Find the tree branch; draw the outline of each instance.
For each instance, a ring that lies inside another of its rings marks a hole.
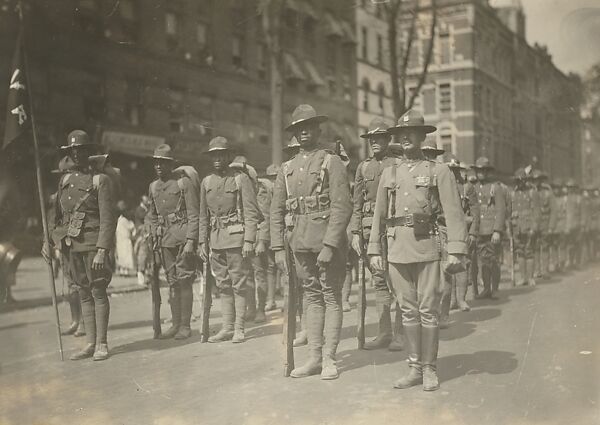
[[[428,73],[428,69],[431,61],[435,39],[435,35],[437,20],[437,4],[436,0],[431,0],[432,17],[430,29],[430,39],[423,69],[418,82],[417,86],[412,94],[408,105],[408,109],[412,108],[415,100],[423,85],[426,79]]]

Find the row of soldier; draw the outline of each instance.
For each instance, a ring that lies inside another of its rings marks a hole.
[[[149,187],[150,208],[148,214],[152,243],[168,282],[172,325],[161,337],[183,339],[190,337],[193,296],[192,287],[197,267],[196,254],[211,267],[221,305],[221,329],[207,341],[244,343],[247,316],[264,322],[267,299],[273,300],[275,265],[286,275],[292,267],[297,275],[302,295],[300,313],[302,326],[293,346],[308,345],[308,362],[290,372],[294,378],[319,374],[323,380],[338,378],[336,358],[344,309],[352,279],[348,279],[352,258],[368,259],[376,299],[379,327],[377,336],[363,345],[367,349],[407,350],[410,371],[393,385],[400,389],[422,384],[425,391],[438,390],[437,359],[440,327],[446,327],[451,307],[469,310],[466,296],[469,283],[478,298],[494,298],[499,285],[503,240],[513,241],[523,281],[534,285],[535,255],[540,254],[538,275],[580,262],[581,239],[585,237],[588,257],[595,253],[597,215],[582,213],[598,199],[597,190],[580,197],[571,181],[564,199],[558,187],[555,196],[539,171],[517,171],[514,192],[494,179],[490,162],[481,157],[470,171],[450,155],[446,164],[433,160],[442,153],[426,143],[426,134],[436,131],[417,112],[408,111],[394,125],[376,117],[362,137],[368,141],[372,156],[358,165],[352,195],[344,162],[336,153],[319,148],[320,125],[328,119],[308,105],[298,106],[287,129],[294,137],[296,153],[280,167],[269,166],[263,179],[241,158],[234,159],[227,140],[219,136],[210,141],[208,152],[214,170],[201,181],[191,167],[178,167],[168,145],[160,145],[152,155],[157,178]],[[87,345],[71,359],[108,359],[107,329],[110,308],[106,289],[112,276],[107,262],[115,233],[114,185],[109,173],[89,164],[94,145],[85,132],[77,130],[71,133],[64,149],[74,166],[60,178],[51,244],[62,252],[81,301],[81,314],[86,324]],[[396,303],[396,321],[392,330],[391,309]],[[483,283],[483,292],[478,291],[478,277]],[[288,245],[292,256],[285,254]]]

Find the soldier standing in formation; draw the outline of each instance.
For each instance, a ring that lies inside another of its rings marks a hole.
[[[249,286],[252,270],[250,264],[250,258],[253,254],[260,214],[253,185],[249,177],[242,172],[229,168],[231,160],[229,142],[223,137],[219,136],[212,139],[209,144],[208,154],[212,162],[214,172],[203,179],[200,198],[199,255],[203,261],[211,260],[211,266],[220,295],[222,318],[222,328],[218,333],[207,340],[212,343],[232,340],[233,344],[245,342],[246,291],[251,290]]]
[[[84,131],[74,130],[68,135],[68,145],[61,147],[73,161],[73,169],[61,178],[58,187],[54,228],[52,232],[52,243],[67,257],[69,273],[78,290],[81,301],[82,315],[86,325],[86,337],[87,345],[79,352],[70,357],[72,361],[91,357],[95,360],[104,360],[108,358],[107,332],[110,308],[107,291],[112,275],[109,265],[109,250],[113,247],[116,227],[115,203],[111,192],[109,179],[105,174],[96,173],[92,170],[88,159],[96,146]],[[45,255],[48,256],[48,247],[44,246]]]
[[[272,164],[266,168],[265,176],[258,179],[258,190],[257,199],[259,207],[264,216],[264,220],[260,225],[259,233],[266,232],[267,239],[262,239],[264,242],[265,253],[261,253],[258,244],[255,252],[257,257],[262,259],[254,265],[255,269],[255,274],[262,274],[266,280],[266,302],[265,311],[271,311],[277,308],[275,301],[275,295],[277,284],[277,270],[274,259],[274,252],[270,249],[271,245],[270,240],[270,208],[272,200],[274,181],[281,167]]]
[[[511,195],[511,205],[512,235],[514,239],[515,255],[518,259],[519,269],[521,277],[520,285],[526,285],[535,286],[536,282],[534,279],[534,254],[536,250],[537,243],[536,239],[538,234],[540,219],[540,209],[537,191],[528,184],[525,170],[521,168],[516,171],[514,177],[515,183],[515,187]]]
[[[456,180],[447,165],[432,162],[425,159],[420,148],[428,133],[435,131],[435,127],[424,124],[423,116],[409,109],[398,121],[398,125],[387,130],[396,134],[403,147],[405,159],[384,170],[379,184],[368,250],[374,269],[384,270],[383,251],[380,236],[385,234],[388,246],[387,258],[391,281],[397,294],[401,294],[403,324],[408,344],[410,372],[394,384],[395,388],[405,388],[422,384],[425,391],[433,391],[439,388],[437,373],[437,358],[439,339],[438,321],[442,280],[442,254],[444,250],[436,224],[440,217],[444,216],[447,229],[446,257],[443,264],[446,272],[451,272],[458,266],[462,266],[461,257],[467,253],[467,232]]]
[[[292,122],[286,129],[294,134],[301,146],[298,154],[283,164],[274,186],[271,213],[271,244],[278,266],[283,270],[287,270],[284,237],[287,224],[293,225],[293,230],[289,234],[289,244],[294,256],[298,278],[302,282],[306,307],[306,325],[310,357],[307,363],[291,372],[292,377],[300,378],[321,373],[321,379],[337,379],[338,373],[335,356],[339,342],[342,322],[342,287],[345,275],[345,267],[348,242],[346,232],[352,209],[346,170],[339,157],[316,147],[321,133],[319,124],[327,120],[326,116],[318,115],[311,105],[299,105],[292,114]],[[288,216],[291,223],[285,223],[287,211]]]
[[[150,184],[149,189],[150,207],[148,213],[153,249],[159,254],[166,276],[169,287],[169,300],[172,316],[172,325],[160,338],[165,339],[172,338],[185,339],[191,336],[190,324],[193,304],[193,294],[192,285],[195,278],[196,266],[195,255],[198,239],[199,220],[198,215],[199,196],[189,177],[175,175],[173,171],[175,162],[169,145],[163,144],[156,148],[153,155],[154,167],[157,179]]]
[[[545,172],[538,170],[532,171],[533,182],[536,186],[539,200],[540,212],[538,243],[538,248],[536,251],[536,272],[534,277],[539,278],[546,278],[550,270],[550,246],[554,229],[556,225],[557,206],[552,187],[547,182],[548,176]]]
[[[484,290],[476,297],[479,299],[488,298],[492,299],[496,298],[494,294],[498,289],[500,274],[500,263],[502,235],[505,230],[505,223],[507,210],[506,193],[499,186],[493,176],[493,168],[488,158],[480,157],[474,166],[477,177],[476,189],[480,211],[479,233],[477,241],[478,259],[478,274],[483,282]],[[475,280],[474,285],[475,293],[478,284]]]
[[[356,172],[353,201],[353,213],[350,225],[352,236],[351,246],[358,255],[364,256],[370,236],[378,187],[381,175],[384,169],[396,163],[399,158],[389,153],[388,148],[392,135],[386,130],[393,125],[380,118],[374,118],[371,122],[367,133],[360,136],[368,140],[373,156],[366,159],[358,165]],[[390,310],[394,296],[392,289],[388,286],[387,271],[369,267],[375,289],[379,328],[377,337],[365,343],[364,348],[368,350],[387,348],[391,351],[399,351],[404,348],[403,333],[400,308],[396,308],[396,325],[392,332],[391,314]]]
[[[577,268],[580,263],[581,248],[580,245],[581,236],[580,232],[581,218],[581,197],[579,193],[579,188],[576,182],[573,178],[569,178],[566,183],[566,250],[566,268]]]
[[[550,264],[549,271],[554,272],[559,272],[563,270],[565,258],[566,258],[566,247],[565,243],[566,237],[566,192],[562,179],[555,179],[552,184],[555,208],[555,216],[554,225],[550,231],[551,235],[550,244]]]

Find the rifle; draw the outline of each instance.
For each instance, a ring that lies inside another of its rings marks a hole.
[[[295,338],[296,328],[297,298],[297,279],[295,269],[295,265],[292,251],[286,237],[285,242],[286,261],[287,265],[288,283],[287,299],[284,302],[284,328],[283,326],[284,341],[286,352],[284,366],[284,376],[289,378],[291,371],[295,368],[294,359],[293,343]]]
[[[365,319],[367,303],[366,296],[365,268],[363,251],[358,253],[358,309],[357,307],[358,314],[357,331],[358,349],[363,349],[365,342]],[[364,248],[362,233],[362,228],[359,234],[361,248]]]
[[[207,342],[210,334],[210,329],[209,324],[210,318],[210,312],[212,304],[212,279],[213,277],[211,272],[209,259],[203,263],[204,285],[204,289],[202,298],[201,311],[201,316],[202,320],[201,327],[201,342],[203,343]]]
[[[152,308],[152,319],[154,335],[153,339],[160,339],[162,332],[161,328],[160,309],[161,305],[160,282],[159,275],[161,263],[160,244],[160,238],[157,234],[157,238],[152,238],[152,265],[151,263],[152,271],[151,286]]]

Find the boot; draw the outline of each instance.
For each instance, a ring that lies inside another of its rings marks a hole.
[[[295,338],[293,342],[293,347],[298,347],[302,346],[307,345],[308,341],[307,334],[307,308],[308,304],[307,304],[306,300],[302,300],[301,304],[302,316],[300,317],[301,327],[301,331],[297,333]]]
[[[256,314],[254,321],[256,323],[265,323],[267,320],[265,313],[266,303],[266,299],[267,295],[264,289],[259,287],[257,290],[258,300],[258,304]]]
[[[96,344],[96,322],[95,303],[93,298],[89,289],[83,289],[80,293],[81,306],[82,318],[86,325],[86,341],[87,345],[83,352],[90,347],[95,348]],[[91,353],[88,357],[92,357],[94,350],[91,349]],[[80,358],[86,358],[85,356]],[[78,358],[74,359],[78,361]]]
[[[458,306],[456,288],[455,275],[451,278],[452,282],[450,296],[450,310],[454,310],[458,309]]]
[[[372,340],[365,343],[363,348],[366,350],[373,350],[387,348],[390,344],[392,340],[391,313],[390,314],[391,295],[387,289],[376,289],[376,307],[379,318],[379,326],[378,335]]]
[[[78,325],[77,329],[73,335],[75,336],[73,337],[81,337],[86,335],[85,328],[85,326],[83,318],[81,318]]]
[[[70,335],[74,335],[77,330],[79,326],[79,323],[75,322],[72,322],[69,327],[61,332],[61,335],[65,336]]]
[[[475,297],[477,299],[482,299],[489,298],[491,294],[491,284],[490,280],[491,276],[490,275],[490,268],[489,266],[485,266],[481,266],[480,274],[483,282],[484,290]]]
[[[95,344],[90,344],[88,343],[82,350],[74,354],[70,357],[70,360],[77,361],[75,360],[80,360],[88,358],[91,358],[94,354],[95,348]]]
[[[421,359],[421,324],[411,324],[409,325],[404,325],[404,329],[408,346],[408,356],[409,370],[408,374],[398,380],[394,384],[394,388],[401,389],[409,388],[423,383]]]
[[[95,300],[95,308],[96,330],[96,350],[102,350],[101,345],[107,345],[107,334],[110,312],[110,304],[109,299],[106,293],[106,288],[104,288],[98,292],[100,292],[99,296]],[[108,354],[108,349],[105,350]]]
[[[172,321],[171,326],[166,332],[162,332],[160,339],[169,339],[174,337],[178,333],[181,322],[181,289],[178,283],[174,285],[170,286],[169,291],[169,302],[172,315]]]
[[[470,307],[466,300],[467,288],[467,284],[466,275],[459,277],[457,276],[456,290],[458,306],[461,311],[470,311]]]
[[[246,307],[246,311],[244,319],[247,321],[254,321],[256,316],[256,296],[255,291],[256,291],[255,287],[254,282],[251,282],[246,289],[245,294],[246,301],[245,302]]]
[[[276,279],[277,273],[276,268],[270,265],[267,271],[267,299],[266,304],[265,311],[272,311],[277,309],[275,300],[276,284]]]
[[[398,303],[396,303],[395,323],[394,330],[394,337],[392,341],[388,347],[388,350],[394,352],[399,351],[403,351],[406,345],[405,338],[404,327],[403,327],[401,311]]]
[[[472,254],[470,267],[469,265],[471,284],[472,284],[473,298],[477,300],[479,293],[479,285],[478,281],[479,271],[479,262],[476,254]]]
[[[208,343],[216,343],[231,340],[233,336],[234,325],[233,325],[235,316],[234,299],[232,292],[230,290],[221,292],[220,296],[222,319],[222,328],[217,334],[208,338]]]
[[[439,329],[436,327],[421,326],[421,331],[422,339],[421,344],[421,349],[423,368],[423,391],[434,391],[439,389],[439,380],[437,374],[437,361],[439,338]]]
[[[321,374],[321,379],[326,380],[330,380],[337,379],[339,375],[336,363],[336,354],[339,343],[343,317],[341,302],[336,305],[326,305],[325,315],[324,332],[325,339],[323,349],[323,366]]]
[[[233,343],[243,343],[245,340],[245,316],[247,297],[242,294],[234,294],[235,312],[234,334],[232,340]]]
[[[188,339],[191,335],[191,324],[190,326],[193,304],[193,297],[192,284],[190,283],[180,284],[180,322],[178,332],[174,335],[174,339],[179,340]]]
[[[75,290],[70,289],[70,293],[68,299],[72,320],[72,322],[68,329],[64,330],[60,335],[70,335],[75,334],[78,329],[81,318],[81,307],[79,293]]]
[[[97,345],[93,355],[93,360],[96,361],[102,361],[108,359],[109,356],[108,347],[106,343],[102,343]]]
[[[452,278],[444,273],[443,279],[445,279],[444,286],[440,303],[440,314],[439,325],[441,329],[445,329],[449,327],[449,321],[450,323],[449,315],[451,304],[451,300],[452,284],[448,280]]]
[[[342,293],[342,298],[343,312],[348,312],[352,310],[349,300],[350,295],[351,291],[351,287],[353,282],[352,271],[352,267],[348,268],[348,264],[346,267],[346,272],[345,279],[343,284]]]
[[[305,316],[307,328],[306,329],[308,339],[309,359],[305,364],[292,370],[290,376],[294,378],[302,378],[321,373],[322,369],[323,341],[323,333],[325,321],[325,307],[317,304],[311,304],[307,309]]]
[[[532,259],[528,259],[527,262],[527,284],[530,286],[536,286],[536,282],[533,276],[534,264],[534,260]]]
[[[500,263],[494,263],[490,268],[491,290],[491,292],[488,298],[493,299],[497,299],[496,293],[498,293],[501,276],[501,272]]]

